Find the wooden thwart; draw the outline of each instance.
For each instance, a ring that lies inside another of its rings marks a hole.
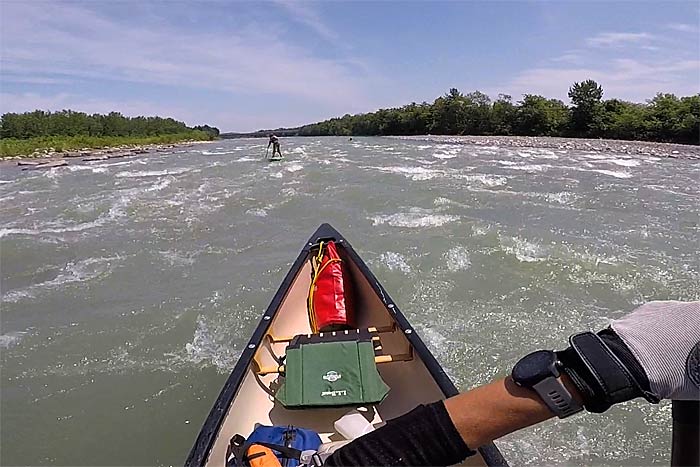
[[[385,355],[375,356],[374,360],[377,364],[394,362],[403,361],[410,361],[414,358],[411,350],[408,354]],[[285,369],[284,365],[276,366],[260,367],[256,374],[263,376],[270,374],[284,373]]]
[[[395,331],[396,327],[395,323],[389,326],[377,327],[370,327],[366,330],[371,334],[377,334],[393,332]],[[297,336],[286,336],[276,337],[271,334],[267,334],[265,337],[272,343],[290,342]],[[348,331],[334,331],[322,333],[318,333],[322,336],[325,335],[330,335],[332,336],[345,333],[346,334],[352,333],[358,330],[350,330]],[[374,336],[372,340],[378,340],[378,336]],[[307,334],[307,336],[311,336],[313,334]]]

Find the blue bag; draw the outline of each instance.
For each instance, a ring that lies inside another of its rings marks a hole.
[[[248,445],[256,443],[265,443],[283,446],[301,451],[310,450],[317,450],[321,444],[321,440],[319,436],[315,431],[307,429],[295,427],[291,425],[287,426],[269,426],[259,425],[251,434],[246,441]],[[299,463],[298,459],[291,459],[273,448],[273,452],[275,452],[283,467],[298,467]]]

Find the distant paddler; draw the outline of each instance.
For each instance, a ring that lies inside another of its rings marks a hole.
[[[278,137],[273,134],[269,134],[269,141],[267,149],[269,150],[271,144],[273,148],[272,157],[270,158],[274,159],[275,157],[275,153],[279,154],[280,159],[281,158],[283,157],[281,153],[279,140]]]

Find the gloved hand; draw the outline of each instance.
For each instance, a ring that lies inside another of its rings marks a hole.
[[[452,422],[442,401],[426,405],[421,405],[403,416],[388,421],[386,425],[355,440],[351,443],[341,448],[325,461],[324,465],[333,467],[340,466],[447,466],[456,464],[475,453],[465,443]]]
[[[571,347],[557,353],[566,373],[577,388],[588,411],[599,413],[608,409],[611,405],[641,396],[654,404],[663,399],[700,399],[700,302],[669,302],[650,302],[641,306],[597,334],[585,333],[575,335],[570,338]]]

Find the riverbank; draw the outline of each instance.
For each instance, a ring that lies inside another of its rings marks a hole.
[[[189,131],[185,132],[149,136],[91,136],[87,135],[65,136],[47,136],[23,139],[11,138],[0,139],[0,160],[11,158],[39,158],[54,157],[54,154],[68,154],[86,152],[92,150],[115,148],[131,148],[141,146],[164,144],[174,144],[189,141],[204,141],[213,139],[211,135],[202,131]]]
[[[700,146],[638,141],[548,137],[506,136],[455,136],[422,135],[418,136],[395,136],[389,137],[404,140],[422,141],[435,143],[483,146],[492,146],[501,148],[519,148],[532,147],[565,150],[576,150],[598,152],[606,152],[636,156],[648,156],[664,158],[676,158],[700,160]]]
[[[27,169],[47,169],[69,165],[73,162],[86,162],[137,156],[144,156],[169,151],[173,149],[214,142],[213,140],[189,140],[166,144],[155,143],[147,144],[127,144],[111,147],[105,147],[98,149],[82,148],[76,151],[61,151],[47,150],[27,156],[11,156],[0,158],[0,166],[23,166]]]

